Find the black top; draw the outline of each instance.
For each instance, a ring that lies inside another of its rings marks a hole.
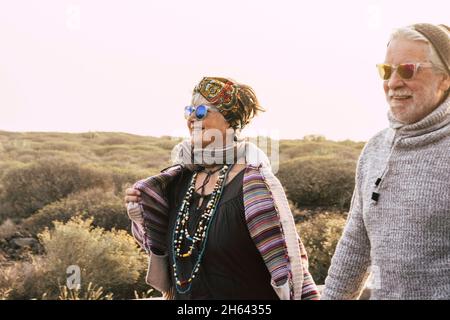
[[[210,227],[204,255],[200,265],[199,272],[192,283],[190,291],[183,294],[175,292],[175,299],[278,299],[278,297],[270,284],[270,274],[250,235],[246,224],[243,200],[243,181],[244,169],[225,186]],[[178,191],[169,196],[171,205],[169,224],[168,244],[169,252],[170,269],[174,285],[176,280],[173,275],[173,243],[172,238],[179,206],[185,195],[193,174],[186,170],[178,183]],[[194,193],[190,207],[190,220],[188,224],[190,234],[194,233],[194,229],[211,196],[207,195],[203,200],[201,207],[197,211],[200,195]],[[198,251],[196,249],[189,258],[177,259],[177,272],[182,281],[189,278],[193,267],[198,258]]]

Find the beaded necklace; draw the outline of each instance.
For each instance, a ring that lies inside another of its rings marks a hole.
[[[219,201],[225,185],[225,182],[232,166],[225,165],[220,169],[219,177],[215,185],[205,209],[200,218],[193,235],[190,235],[188,228],[190,205],[195,188],[198,172],[194,172],[185,196],[178,211],[177,217],[172,236],[173,246],[172,255],[174,263],[173,268],[177,293],[182,294],[188,292],[191,288],[192,283],[199,271],[201,261],[203,257],[208,236],[209,229],[215,213]],[[188,258],[191,256],[196,245],[200,245],[199,253],[190,275],[188,279],[182,280],[178,277],[177,268],[177,261]],[[188,247],[187,251],[182,251],[183,244]]]

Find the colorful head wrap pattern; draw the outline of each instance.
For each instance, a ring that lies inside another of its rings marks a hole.
[[[258,111],[265,111],[260,105],[252,88],[246,85],[236,83],[235,81],[226,78],[212,77],[204,77],[194,89],[194,94],[198,93],[206,99],[210,103],[218,109],[233,129],[241,129],[250,122],[251,119],[256,115]]]

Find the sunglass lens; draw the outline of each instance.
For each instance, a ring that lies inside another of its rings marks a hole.
[[[186,106],[185,109],[184,113],[185,119],[188,119],[192,113],[193,111],[193,107],[191,106]]]
[[[382,80],[388,80],[390,77],[392,73],[392,66],[387,64],[378,64],[377,67],[379,74]]]
[[[404,79],[410,79],[413,77],[415,70],[415,65],[413,64],[402,64],[397,67],[397,71],[401,78],[402,77]]]
[[[199,121],[200,120],[206,117],[207,113],[207,109],[206,106],[202,105],[201,105],[196,108],[196,117]]]

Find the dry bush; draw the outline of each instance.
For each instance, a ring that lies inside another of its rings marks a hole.
[[[75,288],[69,289],[66,285],[60,286],[60,294],[58,298],[60,300],[113,300],[113,293],[104,293],[102,287],[98,287],[90,282],[86,289],[81,289]]]
[[[8,206],[9,215],[19,218],[26,218],[36,211],[48,204],[65,197],[71,193],[89,188],[109,185],[111,181],[107,173],[87,167],[81,165],[73,162],[69,162],[59,159],[50,159],[46,160],[41,160],[25,167],[10,170],[3,179],[3,190],[1,202]]]
[[[14,235],[18,230],[17,225],[10,219],[6,219],[0,226],[0,239],[7,239]]]
[[[341,143],[329,141],[296,141],[284,141],[280,142],[280,150],[282,158],[288,160],[302,157],[321,156],[332,156],[338,158],[349,159],[356,160],[361,152],[362,146],[355,144],[354,146],[347,143]]]
[[[145,255],[139,248],[133,238],[124,231],[106,231],[100,228],[92,228],[92,220],[83,220],[79,218],[74,218],[65,224],[56,222],[54,230],[46,230],[38,236],[44,247],[46,253],[41,256],[33,256],[31,261],[21,261],[0,270],[0,290],[8,290],[9,299],[65,299],[88,297],[106,298],[111,294],[120,299],[134,298],[135,290],[144,291],[148,286],[143,283],[147,259]],[[70,266],[79,266],[81,273],[81,284],[78,292],[64,291],[68,275],[66,270]]]
[[[317,284],[323,284],[327,275],[331,260],[338,242],[341,236],[346,220],[346,215],[342,213],[332,213],[324,212],[313,215],[308,219],[297,224],[297,228],[300,236],[306,248],[309,259],[309,270]]]
[[[66,224],[55,222],[55,229],[44,231],[39,237],[46,251],[45,257],[47,269],[51,275],[50,279],[54,284],[66,282],[66,269],[71,265],[78,265],[81,270],[82,287],[86,287],[91,283],[103,287],[105,291],[113,293],[116,297],[123,298],[133,296],[135,287],[146,267],[146,258],[137,245],[134,239],[123,230],[106,231],[101,228],[92,228],[92,219],[85,220],[74,218]]]
[[[43,261],[41,257],[31,257],[31,261],[16,261],[0,269],[0,291],[7,292],[7,299],[17,300],[18,299],[41,299],[44,295],[48,287],[46,281],[46,272]]]
[[[80,216],[86,218],[93,217],[93,226],[100,227],[110,231],[113,228],[126,230],[130,229],[130,224],[123,201],[121,196],[115,195],[113,191],[107,191],[101,188],[95,188],[71,194],[67,197],[46,206],[23,221],[22,226],[24,229],[35,235],[41,232],[46,228],[53,228],[53,221],[59,221],[65,223],[75,216]]]
[[[123,137],[108,137],[99,142],[100,145],[123,145],[127,144],[127,139]]]
[[[114,167],[106,169],[111,177],[114,187],[114,192],[121,197],[123,196],[125,189],[132,186],[136,181],[140,180],[144,177],[150,176],[155,174],[160,171],[154,170],[147,170],[127,168],[127,169],[120,168]]]
[[[341,208],[348,208],[350,203],[354,187],[354,181],[356,161],[343,159],[330,156],[324,157],[305,157],[292,160],[281,164],[279,169],[278,176],[286,191],[288,197],[297,207],[308,206],[330,207],[335,206]]]

